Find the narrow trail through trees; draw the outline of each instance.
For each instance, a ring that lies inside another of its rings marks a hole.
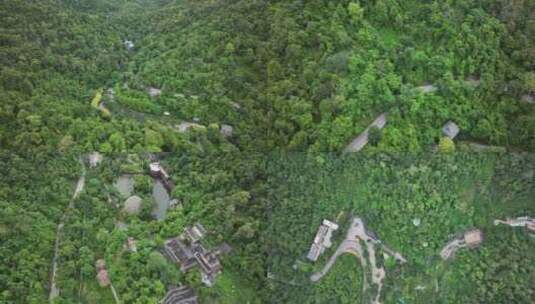
[[[86,171],[84,162],[81,156],[79,162],[82,168],[81,174],[79,178],[74,192],[67,208],[64,212],[57,227],[56,232],[56,236],[54,248],[54,253],[52,263],[52,269],[50,277],[50,287],[49,300],[51,303],[53,299],[59,295],[59,289],[56,284],[56,276],[58,268],[58,264],[57,260],[58,256],[60,243],[61,239],[61,235],[68,212],[68,211],[74,207],[74,202],[75,200],[83,190],[85,185],[85,177]]]

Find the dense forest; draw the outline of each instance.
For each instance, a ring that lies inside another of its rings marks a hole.
[[[534,301],[534,238],[523,229],[492,225],[494,219],[535,215],[535,1],[523,0],[441,1],[391,0],[256,0],[6,0],[0,2],[0,286],[0,303],[116,303],[116,295],[122,303],[158,303],[173,286],[186,285],[195,289],[201,303],[371,303],[373,290],[363,290],[366,271],[353,256],[342,256],[323,280],[313,285],[309,274],[319,270],[336,248],[328,249],[315,264],[304,258],[322,218],[337,220],[341,228],[334,236],[335,245],[342,240],[351,215],[359,214],[387,245],[403,253],[409,262],[403,265],[379,258],[387,273],[380,301],[386,303],[529,303]],[[207,227],[207,244],[228,243],[233,251],[221,259],[224,268],[211,289],[203,285],[198,271],[183,273],[160,253],[164,242],[196,222]],[[476,226],[484,231],[486,241],[476,250],[461,251],[452,262],[441,261],[437,253],[453,234]],[[150,162],[156,158],[168,170],[174,188],[167,194],[180,203],[156,219],[155,180],[148,175]],[[370,128],[368,145],[356,155],[343,154],[344,148],[382,112],[389,119],[384,128]],[[95,262],[104,258],[115,291],[97,285]],[[139,214],[128,214],[123,206],[132,193],[142,200]],[[450,120],[460,128],[459,135],[450,140],[440,129]],[[132,184],[128,196],[116,185],[126,177]],[[124,249],[130,237],[138,242],[136,253]],[[104,159],[96,166],[88,155],[98,150]]]

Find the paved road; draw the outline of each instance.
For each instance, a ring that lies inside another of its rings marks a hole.
[[[369,129],[374,126],[380,129],[382,129],[385,125],[387,121],[386,114],[387,113],[382,113],[374,120],[370,126],[369,126],[357,137],[344,149],[344,153],[357,152],[361,150],[368,142],[369,133]]]

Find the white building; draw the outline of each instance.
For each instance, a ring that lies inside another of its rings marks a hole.
[[[443,134],[451,139],[454,139],[457,135],[458,134],[460,129],[459,128],[454,122],[450,121],[449,121],[443,126],[442,130]]]
[[[307,258],[311,261],[316,261],[326,248],[330,248],[332,245],[331,239],[332,235],[332,232],[338,229],[338,225],[337,224],[326,219],[324,219],[322,223],[319,227],[315,237],[308,254],[307,253]]]

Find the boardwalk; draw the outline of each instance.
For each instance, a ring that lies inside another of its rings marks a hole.
[[[382,129],[386,124],[387,120],[386,113],[382,113],[374,120],[370,126],[369,126],[344,149],[344,153],[359,152],[368,142],[369,131],[371,127],[376,127],[380,129]]]

